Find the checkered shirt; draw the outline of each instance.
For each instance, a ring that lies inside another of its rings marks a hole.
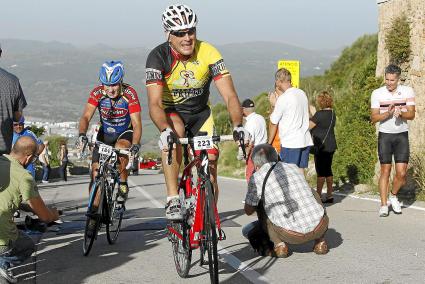
[[[324,214],[324,208],[315,198],[304,176],[295,165],[279,162],[272,171],[266,183],[264,196],[265,200],[265,210],[268,217],[273,224],[282,228],[305,234],[313,231],[316,226],[318,225]],[[269,163],[262,166],[258,171],[254,173],[249,182],[245,203],[252,206],[257,206],[261,196],[263,182],[266,175],[273,163]]]

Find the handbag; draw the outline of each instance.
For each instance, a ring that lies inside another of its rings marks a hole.
[[[271,167],[268,171],[264,179],[262,187],[262,194],[257,206],[257,214],[259,222],[258,221],[259,225],[255,226],[248,234],[248,239],[251,245],[256,252],[263,256],[267,255],[267,253],[275,247],[269,236],[265,227],[266,223],[267,217],[264,206],[264,194],[266,182],[271,172],[274,168],[276,166],[277,162],[271,166]]]
[[[327,138],[329,133],[332,126],[334,113],[333,114],[333,110],[331,110],[332,114],[331,117],[331,121],[325,136],[322,142],[319,137],[313,135],[313,141],[314,145],[311,147],[310,152],[312,154],[317,154],[324,149],[324,144]]]

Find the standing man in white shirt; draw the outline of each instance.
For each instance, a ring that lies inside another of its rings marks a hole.
[[[297,165],[301,172],[304,173],[304,169],[308,167],[309,149],[313,144],[309,129],[309,106],[307,96],[303,90],[293,87],[291,81],[291,74],[286,68],[281,68],[276,72],[275,77],[276,91],[283,93],[278,98],[274,109],[270,117],[270,125],[268,139],[268,143],[271,144],[276,133],[278,130],[281,146],[280,156],[283,162]]]
[[[410,152],[409,148],[408,131],[408,125],[407,120],[413,120],[415,117],[415,95],[413,89],[407,86],[399,85],[399,81],[401,73],[401,68],[390,63],[385,70],[385,86],[374,90],[371,97],[371,119],[373,123],[379,122],[378,147],[378,153],[381,166],[380,171],[379,186],[381,201],[381,206],[379,212],[379,217],[384,217],[388,216],[387,196],[388,196],[389,180],[392,164],[392,159],[394,155],[396,176],[394,176],[392,189],[389,198],[392,209],[396,214],[401,214],[401,206],[396,195],[400,189],[406,182],[406,175]]]
[[[246,178],[248,183],[254,171],[254,165],[251,158],[252,154],[252,150],[256,145],[267,143],[267,129],[265,120],[263,116],[256,113],[255,110],[255,105],[253,101],[249,99],[247,99],[242,102],[242,110],[244,118],[246,119],[245,128],[248,132],[250,134],[249,143],[246,149],[247,158],[246,163]]]

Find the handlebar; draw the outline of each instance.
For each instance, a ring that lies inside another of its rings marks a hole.
[[[98,147],[103,144],[108,146],[113,148],[111,149],[117,154],[121,154],[126,155],[130,157],[131,156],[131,152],[127,149],[121,149],[115,148],[104,143],[100,141],[95,141],[97,142],[88,142],[84,143],[83,147],[81,152],[84,153],[86,149],[87,146],[92,147]],[[133,165],[135,158],[134,160],[134,156],[132,160],[133,161],[129,161],[126,167],[126,170],[129,170]]]
[[[178,138],[176,142],[172,137],[169,136],[167,142],[168,140],[168,150],[169,148],[168,155],[168,165],[171,165],[172,159],[172,152],[173,144],[178,143],[184,145],[191,144],[189,145],[193,144],[195,138],[200,137],[207,137],[205,136],[198,136],[182,138]],[[234,141],[234,139],[233,135],[212,135],[214,136],[210,136],[212,140],[214,143],[228,141]],[[244,156],[246,160],[246,156],[244,140],[243,138],[239,139],[240,145],[242,149]]]

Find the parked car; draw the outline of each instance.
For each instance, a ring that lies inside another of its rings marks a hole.
[[[141,161],[139,163],[139,169],[158,169],[158,164],[155,160],[151,159],[141,159]]]

